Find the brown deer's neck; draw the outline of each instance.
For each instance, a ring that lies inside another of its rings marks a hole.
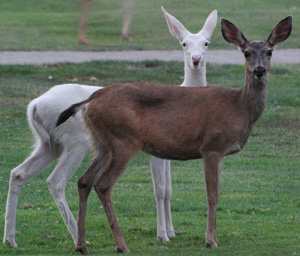
[[[245,77],[245,85],[242,91],[242,100],[241,102],[243,107],[248,114],[249,122],[249,126],[253,127],[253,125],[261,115],[263,112],[266,104],[267,90],[268,77],[268,73],[262,78],[261,79],[255,78],[253,74],[250,74],[246,72]]]

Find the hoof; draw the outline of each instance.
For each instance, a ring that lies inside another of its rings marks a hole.
[[[209,242],[206,243],[206,248],[218,248],[218,246],[216,242],[207,243]]]
[[[89,253],[87,248],[85,247],[78,246],[77,248],[76,246],[76,251],[80,253],[82,255],[88,255],[88,253]]]
[[[87,45],[88,44],[88,40],[84,39],[79,39],[78,42],[80,45]]]
[[[5,239],[3,242],[3,244],[9,247],[16,248],[17,248],[17,243],[14,241],[10,241]]]
[[[130,253],[130,250],[127,248],[125,248],[117,247],[117,253]]]
[[[130,41],[132,41],[132,37],[128,34],[122,34],[122,36],[123,40]]]
[[[167,233],[169,238],[174,237],[176,236],[174,231],[172,230],[173,231],[168,231]]]
[[[163,242],[169,242],[170,241],[168,237],[169,236],[163,235],[157,237],[158,241]]]

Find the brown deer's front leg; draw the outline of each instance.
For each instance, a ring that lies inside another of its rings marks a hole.
[[[216,231],[216,224],[217,204],[220,193],[220,178],[222,162],[223,157],[219,154],[215,152],[203,152],[203,155],[205,167],[205,178],[207,194],[208,210],[207,222],[206,241],[206,246],[212,248],[218,248],[218,243]]]

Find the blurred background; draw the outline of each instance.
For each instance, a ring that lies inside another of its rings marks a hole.
[[[299,36],[300,32],[300,0],[287,0],[283,1],[273,0],[250,0],[246,1],[234,0],[150,0],[134,0],[131,25],[130,29],[132,40],[128,41],[121,38],[124,11],[123,0],[115,0],[111,1],[97,0],[91,1],[87,17],[86,32],[86,38],[89,44],[83,45],[78,44],[78,32],[80,16],[80,7],[83,0],[1,0],[0,7],[0,51],[7,50],[116,50],[154,50],[179,49],[177,42],[169,33],[161,8],[163,6],[171,14],[180,20],[189,31],[196,33],[201,29],[206,18],[211,11],[217,8],[219,18],[224,17],[239,26],[248,39],[266,39],[274,25],[279,21],[290,14],[294,16],[293,32],[291,36],[280,48],[300,48]],[[232,49],[233,47],[224,41],[220,32],[220,23],[217,27],[211,39],[210,49]]]

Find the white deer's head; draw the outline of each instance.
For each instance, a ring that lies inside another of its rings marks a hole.
[[[161,7],[166,19],[170,32],[174,37],[178,39],[184,51],[184,57],[185,65],[187,65],[192,69],[199,69],[205,62],[205,53],[208,47],[210,40],[212,34],[216,26],[217,22],[217,10],[212,11],[207,18],[203,27],[198,33],[194,34],[190,32],[183,26],[181,22],[171,15],[165,11],[163,7]]]

